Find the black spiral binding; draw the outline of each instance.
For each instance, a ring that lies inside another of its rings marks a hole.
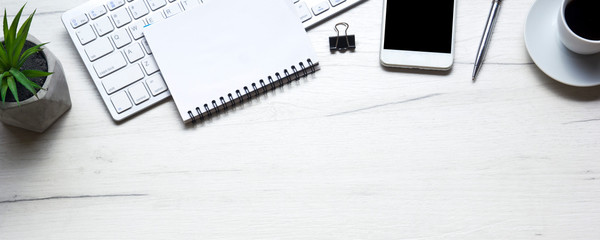
[[[244,102],[244,98],[248,100],[275,88],[279,87],[313,73],[318,70],[316,64],[314,64],[310,58],[306,60],[307,67],[303,62],[299,62],[297,65],[293,65],[288,69],[283,69],[283,76],[278,72],[274,73],[275,79],[271,76],[267,76],[267,82],[261,78],[258,82],[260,84],[253,83],[250,85],[252,90],[247,86],[242,87],[244,94],[238,89],[235,90],[235,96],[231,93],[227,93],[228,99],[219,96],[220,106],[215,99],[211,101],[212,108],[209,107],[209,104],[204,104],[204,111],[199,107],[195,107],[196,115],[191,111],[187,112],[193,124],[211,117],[213,113],[217,114],[222,110],[226,110],[230,107],[234,108],[236,104],[240,104]]]

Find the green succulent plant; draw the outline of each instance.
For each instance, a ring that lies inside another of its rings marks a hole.
[[[35,53],[42,51],[41,47],[47,43],[40,44],[23,51],[23,49],[35,11],[28,17],[17,31],[18,24],[25,5],[24,4],[13,20],[9,28],[7,18],[6,8],[4,14],[3,24],[4,42],[0,42],[0,95],[2,99],[2,103],[4,103],[7,92],[9,89],[17,103],[19,103],[17,88],[17,82],[37,97],[37,90],[43,88],[29,79],[31,78],[48,76],[53,73],[36,70],[31,70],[21,69],[26,60]]]

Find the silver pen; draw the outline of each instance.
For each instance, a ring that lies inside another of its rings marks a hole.
[[[475,81],[478,72],[483,63],[483,60],[485,56],[489,41],[490,41],[492,33],[494,27],[502,0],[493,0],[492,5],[484,31],[479,47],[477,55],[475,60],[473,73],[472,76],[472,80]]]

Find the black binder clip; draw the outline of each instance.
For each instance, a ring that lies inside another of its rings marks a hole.
[[[339,51],[344,51],[348,49],[353,50],[356,48],[355,41],[355,36],[353,35],[348,35],[347,33],[349,26],[350,25],[344,22],[340,22],[342,23],[337,23],[334,27],[335,31],[337,32],[337,36],[329,37],[330,50],[332,51],[341,50]],[[340,34],[338,28],[339,24],[346,27],[344,36],[340,36]]]

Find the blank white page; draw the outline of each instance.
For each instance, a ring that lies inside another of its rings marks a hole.
[[[291,2],[282,0],[214,0],[165,20],[146,27],[144,33],[152,52],[184,122],[192,121],[187,111],[192,111],[195,116],[197,106],[204,111],[204,104],[208,104],[212,110],[213,99],[221,106],[220,96],[228,100],[228,93],[236,97],[235,90],[243,92],[244,85],[251,89],[252,82],[258,84],[260,79],[267,81],[268,76],[275,78],[275,72],[282,75],[285,68],[291,73],[290,67],[294,65],[299,69],[298,64],[309,59],[316,65],[317,61],[315,52]]]

